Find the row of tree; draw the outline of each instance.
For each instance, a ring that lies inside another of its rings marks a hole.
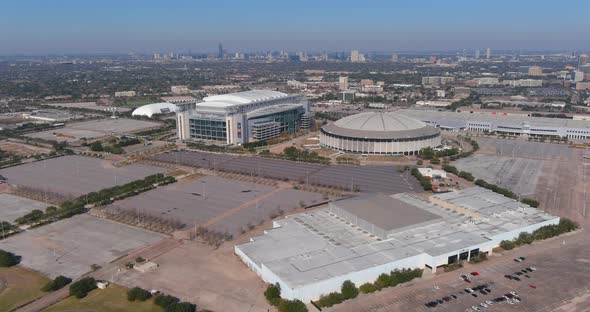
[[[429,191],[432,190],[432,184],[430,178],[426,177],[425,177],[421,174],[417,168],[412,168],[411,170],[411,174],[417,179],[422,186],[425,191]]]
[[[396,270],[392,271],[388,274],[384,273],[380,275],[374,283],[365,283],[358,288],[361,293],[370,293],[389,287],[394,287],[400,284],[411,281],[413,279],[422,277],[423,271],[424,270],[416,268],[417,269],[408,269]]]
[[[180,302],[179,298],[170,295],[162,294],[158,294],[154,299],[154,304],[155,304],[163,308],[167,312],[196,312],[196,305],[192,303],[188,302]],[[128,301],[145,301],[151,298],[152,294],[147,290],[143,289],[139,287],[135,287],[128,290],[127,295]]]
[[[343,282],[341,288],[341,292],[333,292],[326,295],[322,295],[319,300],[314,303],[320,307],[330,307],[336,304],[341,303],[346,300],[355,298],[359,295],[359,291],[355,284],[349,280]]]
[[[506,250],[510,250],[521,245],[530,244],[537,240],[542,240],[560,235],[569,232],[576,230],[579,227],[576,223],[566,218],[562,218],[558,224],[554,225],[549,225],[541,227],[531,233],[524,232],[520,233],[516,239],[512,240],[505,240],[500,242],[500,247]]]

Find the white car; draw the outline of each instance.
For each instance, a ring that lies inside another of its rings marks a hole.
[[[536,268],[531,266],[532,267],[529,267],[532,271],[536,271],[537,269]]]
[[[480,311],[480,308],[476,306],[472,306],[472,309],[475,311]]]
[[[489,306],[485,303],[480,303],[480,306],[484,307],[482,308],[486,308]]]
[[[521,300],[515,297],[515,298],[512,299],[514,302],[519,303]]]
[[[507,303],[512,305],[513,304],[515,303],[510,299],[507,299],[506,301]]]
[[[493,301],[487,300],[485,303],[488,305],[492,305],[495,303]]]
[[[517,296],[519,294],[515,293],[517,292],[511,291],[509,293],[514,296]]]

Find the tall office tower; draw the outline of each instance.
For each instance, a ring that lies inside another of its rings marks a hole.
[[[221,59],[222,59],[224,54],[223,49],[222,43],[219,43],[218,48],[218,58]]]
[[[394,62],[397,62],[398,60],[398,55],[395,51],[393,54],[392,52],[392,56],[391,60]]]
[[[581,54],[579,57],[579,59],[578,66],[582,66],[587,65],[589,60],[589,56],[585,54]]]
[[[352,62],[360,62],[360,54],[358,50],[353,50],[351,51],[350,60]]]
[[[342,77],[339,77],[339,89],[340,91],[344,91],[348,89],[348,77],[344,76],[340,76]]]
[[[486,59],[487,59],[489,60],[491,56],[491,50],[490,48],[486,48]]]
[[[479,59],[480,57],[480,50],[478,49],[476,50],[475,51],[475,59]]]

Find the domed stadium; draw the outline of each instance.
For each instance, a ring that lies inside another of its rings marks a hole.
[[[415,155],[424,147],[435,147],[441,144],[440,131],[436,128],[414,119],[395,112],[365,112],[346,117],[322,127],[320,133],[320,146],[350,153],[392,155]]]

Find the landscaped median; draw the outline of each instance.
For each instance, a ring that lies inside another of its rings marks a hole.
[[[39,210],[35,210],[17,219],[16,222],[19,226],[24,226],[35,227],[67,218],[86,212],[88,207],[106,205],[111,203],[115,200],[119,200],[145,192],[160,186],[176,182],[176,178],[169,176],[165,176],[162,174],[155,174],[145,177],[144,179],[133,181],[123,185],[116,186],[87,194],[70,201],[66,201],[57,207],[51,206],[47,208],[45,212]]]

